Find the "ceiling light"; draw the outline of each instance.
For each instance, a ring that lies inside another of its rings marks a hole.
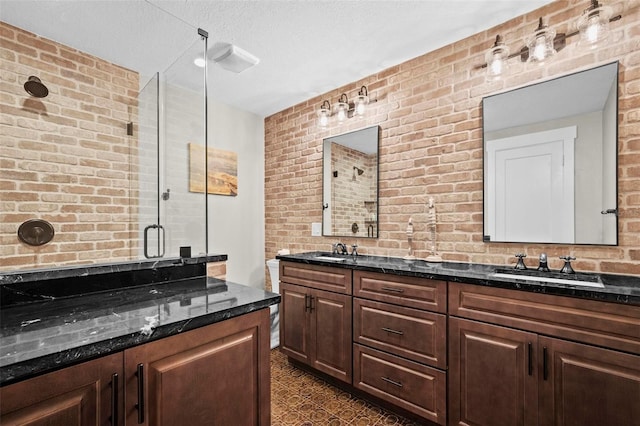
[[[213,62],[219,64],[222,68],[235,73],[240,73],[258,64],[260,59],[257,57],[235,45],[227,43],[222,43],[218,42],[211,48],[209,56]]]
[[[206,64],[206,63],[205,59],[201,57],[196,57],[198,58],[194,59],[194,65],[195,65],[200,68],[204,68]]]
[[[346,120],[348,116],[349,106],[349,102],[346,94],[343,93],[340,97],[338,101],[333,108],[339,122],[342,122]]]
[[[609,20],[611,15],[611,8],[599,4],[598,0],[592,0],[590,7],[585,10],[577,22],[577,27],[581,37],[581,44],[587,45],[593,48],[603,41],[608,37]]]
[[[321,128],[326,128],[328,124],[330,116],[331,116],[331,107],[329,101],[325,100],[324,100],[317,114],[318,114],[318,123]]]
[[[498,79],[508,70],[509,49],[502,41],[501,35],[497,35],[493,47],[486,53],[487,69],[488,76],[492,79]]]
[[[557,53],[554,46],[555,31],[543,24],[542,16],[539,20],[539,24],[532,37],[529,38],[526,44],[529,52],[528,62],[541,64]]]
[[[362,86],[356,97],[354,102],[354,106],[355,114],[359,116],[363,116],[366,110],[366,106],[367,106],[369,102],[368,92],[366,86]]]

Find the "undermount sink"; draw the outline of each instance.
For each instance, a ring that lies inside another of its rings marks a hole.
[[[604,288],[603,284],[598,276],[580,275],[576,274],[568,275],[561,277],[559,273],[549,272],[548,273],[528,270],[499,270],[493,274],[493,277],[524,280],[552,284],[560,284],[600,288]]]
[[[315,256],[314,259],[318,260],[329,261],[338,262],[342,262],[346,261],[347,258],[343,257],[335,257],[331,256],[319,255],[320,256]]]

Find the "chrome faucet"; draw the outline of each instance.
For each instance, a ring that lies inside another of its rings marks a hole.
[[[548,262],[547,255],[546,253],[541,253],[539,256],[539,265],[537,269],[539,271],[545,272],[549,272],[550,270],[548,266]]]
[[[346,245],[343,243],[339,242],[334,244],[333,243],[333,247],[332,254],[339,254],[348,255],[348,251]]]
[[[355,256],[354,257],[358,256],[357,247],[359,246],[356,244],[354,244],[351,246],[352,248],[351,256]]]

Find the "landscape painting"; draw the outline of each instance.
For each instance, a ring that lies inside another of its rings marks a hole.
[[[208,164],[207,183],[208,194],[234,196],[238,195],[237,169],[237,153],[229,151],[213,148],[208,148],[207,157]],[[189,192],[204,193],[205,189],[204,170],[205,164],[204,157],[205,147],[201,145],[189,142]]]

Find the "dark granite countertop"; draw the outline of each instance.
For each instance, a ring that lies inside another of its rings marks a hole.
[[[570,284],[535,281],[524,275],[515,277],[495,276],[496,272],[518,273],[512,267],[506,266],[450,262],[430,263],[419,259],[408,261],[401,258],[361,255],[355,257],[321,252],[309,252],[299,254],[279,255],[275,258],[294,262],[346,268],[442,280],[533,292],[635,305],[640,305],[640,277],[623,275],[578,273],[575,278],[602,282],[602,288]],[[345,259],[344,261],[322,260],[317,256],[325,256]],[[548,277],[561,278],[571,278],[564,275],[549,273]],[[533,270],[527,273],[537,274]]]
[[[254,288],[203,276],[197,276],[166,281],[63,297],[53,297],[38,301],[20,302],[3,306],[0,310],[0,385],[5,385],[74,364],[120,351],[141,344],[252,312],[280,302],[280,295]]]

